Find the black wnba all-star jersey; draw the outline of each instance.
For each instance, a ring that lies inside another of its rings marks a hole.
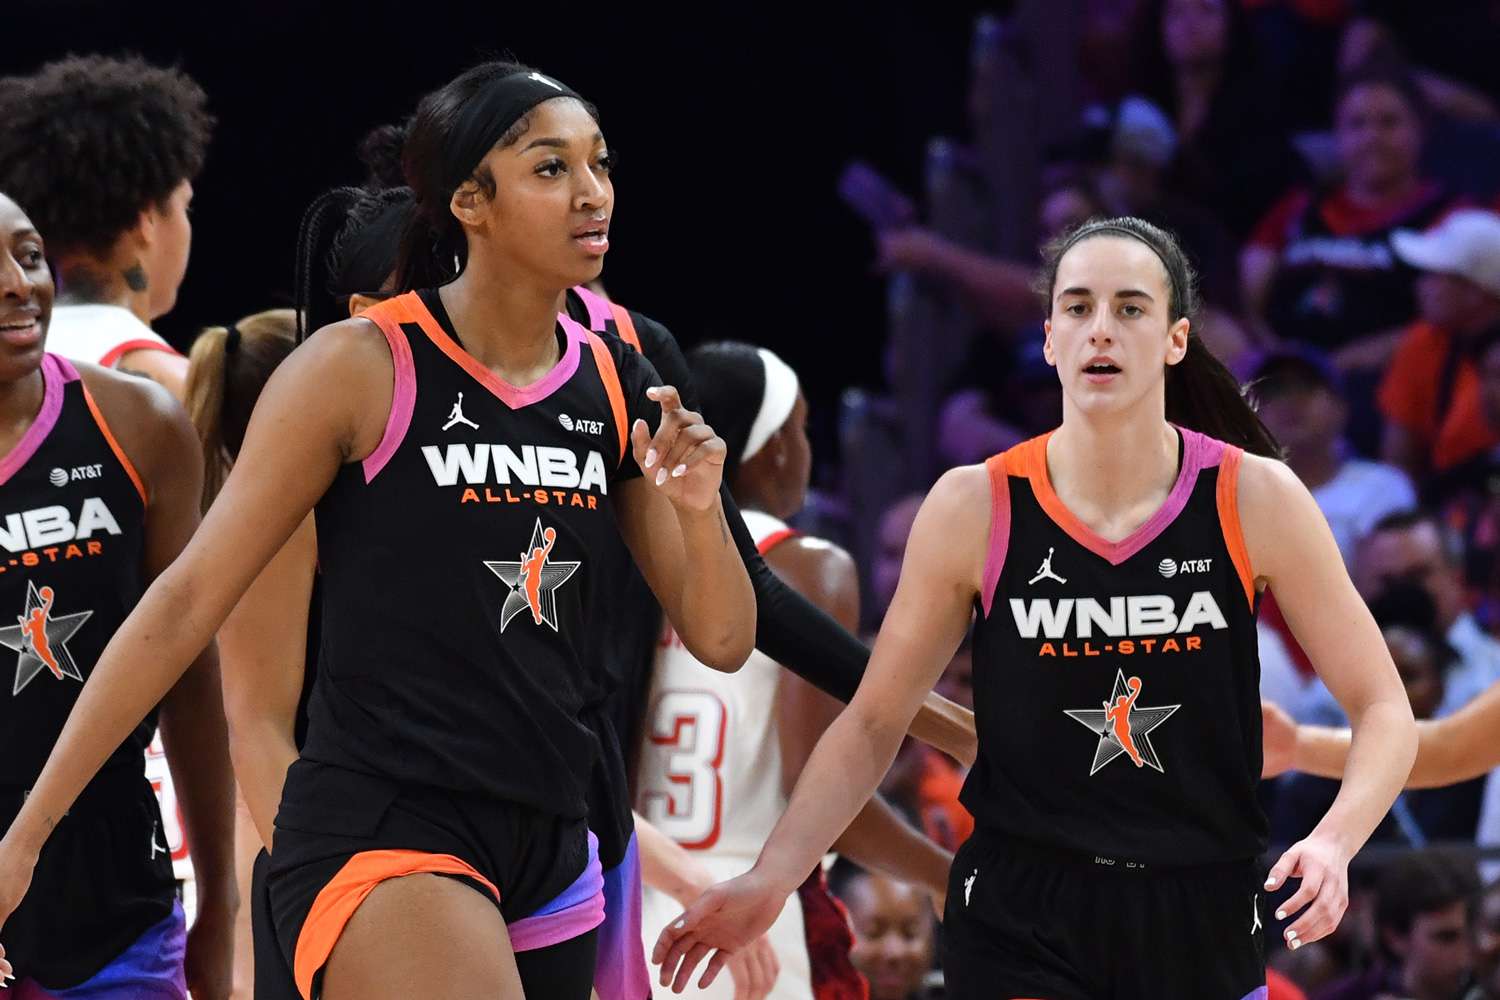
[[[383,327],[395,360],[395,391],[386,434],[376,451],[361,463],[345,465],[316,509],[322,590],[321,646],[303,757],[409,783],[491,796],[567,817],[581,817],[594,743],[578,718],[599,646],[587,636],[614,584],[594,564],[618,531],[612,500],[621,480],[639,474],[628,451],[628,427],[638,416],[655,426],[660,408],[644,394],[657,380],[649,364],[615,338],[602,338],[560,315],[561,360],[547,376],[523,390],[507,385],[461,348],[435,290],[390,299],[363,315]]]
[[[28,789],[39,774],[98,656],[142,594],[141,566],[145,504],[143,487],[71,363],[50,353],[43,358],[44,398],[36,420],[0,464],[0,707],[0,787]],[[154,711],[114,753],[95,784],[120,776],[139,785],[143,780],[143,755],[156,725]]]
[[[1239,525],[1236,491],[1241,450],[1181,428],[1182,458],[1178,479],[1162,509],[1128,538],[1111,544],[1095,534],[1060,503],[1047,477],[1046,437],[1034,439],[988,461],[994,502],[990,543],[973,654],[979,756],[960,797],[980,825],[1003,834],[1084,854],[1162,865],[1193,865],[1256,857],[1265,847],[1268,826],[1254,795],[1261,771],[1261,726],[1253,580]]]

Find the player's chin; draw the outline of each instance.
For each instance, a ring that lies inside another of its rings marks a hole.
[[[24,346],[14,346],[0,341],[0,383],[8,383],[20,380],[36,372],[40,366],[45,352],[44,341],[38,339],[36,343]]]

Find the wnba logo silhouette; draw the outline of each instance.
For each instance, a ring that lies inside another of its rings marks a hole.
[[[54,617],[51,613],[56,596],[52,587],[44,585],[39,588],[28,580],[26,601],[22,613],[16,617],[17,625],[0,628],[0,645],[19,653],[12,695],[19,694],[44,668],[59,680],[66,678],[82,681],[82,674],[66,644],[91,615],[93,611],[83,611]]]
[[[502,634],[511,620],[524,611],[529,611],[534,624],[548,626],[555,632],[560,631],[556,605],[556,590],[576,573],[582,561],[560,561],[550,558],[558,538],[555,529],[549,526],[544,529],[537,518],[530,542],[517,561],[485,561],[484,565],[506,585],[508,591],[501,613],[500,630]]]
[[[1164,770],[1148,735],[1175,713],[1182,705],[1148,707],[1136,705],[1143,686],[1140,676],[1125,678],[1122,671],[1118,670],[1110,697],[1102,702],[1103,709],[1066,710],[1065,714],[1099,736],[1090,772],[1091,776],[1118,757],[1127,756],[1137,768],[1149,767],[1162,774]]]

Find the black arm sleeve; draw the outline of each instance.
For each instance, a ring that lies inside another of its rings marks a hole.
[[[757,602],[757,649],[827,694],[847,703],[858,687],[870,655],[867,647],[829,616],[780,579],[764,561],[726,485],[720,488],[725,516],[752,583]],[[686,407],[698,409],[698,398],[682,349],[663,325],[632,312],[644,353],[665,383],[677,387]]]

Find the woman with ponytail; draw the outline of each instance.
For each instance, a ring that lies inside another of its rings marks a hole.
[[[897,751],[905,724],[972,624],[979,755],[961,796],[977,827],[955,858],[947,886],[944,971],[952,998],[1264,998],[1264,932],[1275,924],[1262,899],[1291,878],[1301,883],[1274,911],[1291,948],[1331,933],[1347,904],[1347,862],[1382,818],[1412,766],[1416,738],[1409,704],[1378,629],[1350,582],[1331,534],[1310,494],[1275,456],[1277,449],[1230,377],[1193,333],[1194,278],[1174,237],[1136,218],[1086,222],[1051,245],[1042,276],[1047,305],[1044,351],[1063,385],[1063,420],[1057,429],[978,465],[951,470],[931,491],[914,525],[899,586],[860,690],[818,744],[754,869],[707,892],[659,937],[654,957],[678,992],[712,952],[704,980],[773,921],[791,892],[874,791]],[[1263,757],[1255,619],[1258,594],[1272,587],[1298,639],[1353,721],[1353,743],[1342,791],[1322,822],[1262,877],[1268,825],[1255,797]]]
[[[30,858],[20,846],[41,842],[101,759],[175,678],[315,506],[321,591],[318,666],[302,752],[287,772],[275,821],[268,885],[276,938],[304,1000],[394,1000],[412,996],[586,1000],[592,988],[603,879],[585,815],[593,739],[578,721],[583,692],[608,640],[598,621],[615,588],[591,555],[622,538],[685,644],[714,669],[736,670],[752,648],[756,603],[718,499],[725,445],[639,355],[556,312],[563,291],[599,275],[613,206],[609,153],[593,109],[559,81],[511,63],[484,63],[426,97],[410,122],[404,156],[418,219],[402,240],[401,294],[317,331],[279,367],[260,396],[236,464],[192,544],[151,590],[102,656],[60,743],[0,849],[0,922],[24,893]]]

